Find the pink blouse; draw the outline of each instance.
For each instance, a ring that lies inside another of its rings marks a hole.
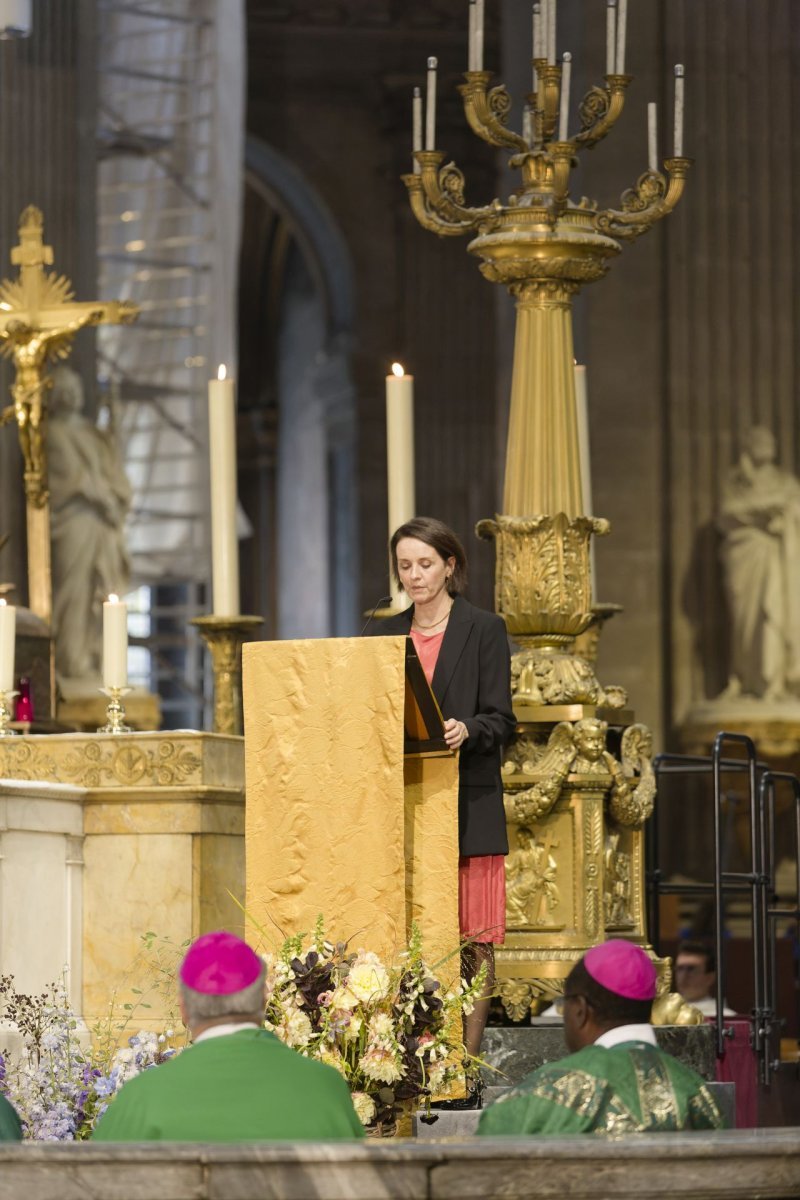
[[[445,631],[429,636],[423,635],[412,628],[410,635],[429,685],[431,684]]]

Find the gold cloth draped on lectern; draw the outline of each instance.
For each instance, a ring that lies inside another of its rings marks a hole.
[[[458,840],[457,817],[458,766],[456,756],[404,759],[405,639],[388,637],[251,643],[243,648],[246,783],[246,909],[272,945],[291,934],[312,931],[319,913],[324,915],[328,934],[392,959],[406,943],[412,917],[421,925],[427,961],[432,963],[458,946],[457,885]]]

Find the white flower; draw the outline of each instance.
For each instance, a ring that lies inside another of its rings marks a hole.
[[[282,1019],[275,1031],[280,1039],[286,1044],[294,1048],[302,1048],[306,1046],[312,1034],[312,1027],[309,1018],[302,1010],[294,1009],[282,1014]]]
[[[395,1053],[379,1046],[372,1045],[363,1053],[359,1064],[362,1072],[366,1077],[379,1082],[391,1083],[401,1078],[402,1073]]]
[[[375,954],[371,952],[360,952],[349,973],[347,983],[349,990],[362,1002],[377,1002],[385,998],[388,994],[390,981],[388,972]]]
[[[314,1055],[316,1059],[325,1064],[334,1068],[340,1074],[346,1078],[346,1068],[345,1063],[341,1055],[337,1050],[327,1048],[323,1046],[318,1048]]]
[[[382,1013],[377,1013],[372,1016],[369,1022],[368,1036],[371,1042],[381,1042],[387,1040],[394,1044],[396,1037],[392,1019],[388,1014]]]
[[[345,984],[336,988],[331,998],[330,1007],[334,1009],[352,1009],[358,1006],[360,1000],[348,986]]]
[[[366,1126],[373,1120],[376,1114],[376,1106],[374,1101],[366,1092],[352,1092],[352,1098],[353,1104],[357,1115],[362,1124]]]
[[[441,1064],[431,1068],[427,1075],[427,1084],[433,1094],[436,1094],[442,1087],[446,1081],[446,1068]]]
[[[343,1035],[345,1040],[352,1041],[359,1037],[363,1026],[363,1018],[354,1014],[350,1018],[349,1023],[345,1029]]]

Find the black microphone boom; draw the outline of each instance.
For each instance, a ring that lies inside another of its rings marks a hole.
[[[370,612],[364,625],[358,636],[363,636],[374,617],[379,607],[385,603],[391,603],[392,596],[388,595],[380,598],[376,603]]]

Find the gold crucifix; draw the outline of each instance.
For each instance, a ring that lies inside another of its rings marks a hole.
[[[43,217],[40,209],[29,205],[20,216],[18,245],[11,250],[11,263],[19,268],[19,279],[0,281],[0,353],[14,362],[16,372],[11,391],[13,404],[0,411],[0,425],[16,420],[23,458],[27,516],[29,607],[49,625],[52,609],[49,502],[45,440],[47,410],[46,396],[52,382],[45,372],[46,363],[68,357],[76,331],[88,325],[130,323],[138,314],[138,306],[126,301],[75,301],[71,283],[65,276],[44,270],[53,263],[53,249],[43,243]]]

